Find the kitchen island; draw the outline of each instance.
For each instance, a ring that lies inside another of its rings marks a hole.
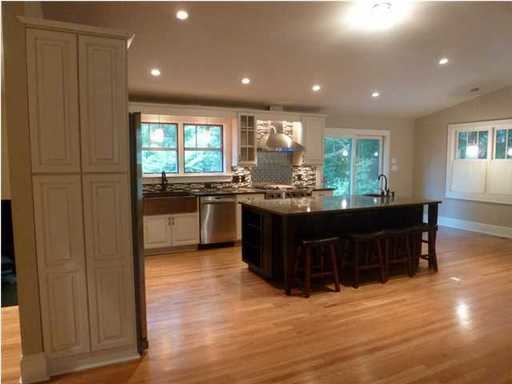
[[[423,222],[424,206],[428,207],[428,224],[437,226],[438,206],[441,201],[423,199],[357,196],[327,197],[250,201],[242,202],[242,258],[249,266],[250,270],[265,278],[282,282],[286,293],[290,294],[294,281],[295,258],[298,242],[305,238],[336,236],[342,237],[348,233],[367,232],[416,226]],[[418,239],[417,250],[421,249],[421,239]]]

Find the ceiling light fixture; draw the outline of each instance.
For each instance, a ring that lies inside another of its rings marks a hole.
[[[448,63],[449,61],[450,60],[446,57],[442,57],[439,61],[439,63],[438,61],[439,65],[444,65]]]
[[[251,82],[250,78],[246,77],[245,77],[241,79],[241,83],[245,85],[247,85],[251,83]]]
[[[183,10],[178,10],[176,13],[176,18],[183,21],[184,20],[188,19],[189,15],[187,11]]]
[[[157,77],[161,75],[161,71],[157,68],[153,68],[152,70],[151,68],[150,74],[155,77]]]
[[[371,95],[373,98],[378,98],[380,96],[380,92],[378,91],[373,91]]]
[[[321,86],[318,84],[314,84],[312,87],[312,91],[315,92],[319,92],[321,90]]]
[[[345,21],[351,28],[372,31],[388,29],[404,21],[408,16],[412,2],[394,0],[380,1],[362,0],[354,2],[346,14]]]

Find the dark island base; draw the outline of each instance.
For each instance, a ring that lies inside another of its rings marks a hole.
[[[369,232],[387,229],[411,227],[423,223],[423,204],[416,205],[388,207],[384,209],[371,209],[347,211],[321,212],[298,215],[283,215],[274,213],[248,205],[243,206],[242,221],[242,258],[249,266],[250,270],[266,279],[270,279],[283,286],[288,295],[295,284],[295,257],[297,245],[301,239],[308,238],[337,236],[341,238],[350,233],[361,232]],[[430,203],[428,212],[430,224],[437,224],[437,203]],[[344,279],[345,283],[350,280],[351,273],[348,269]],[[420,253],[421,247],[421,239],[417,238],[416,248]]]

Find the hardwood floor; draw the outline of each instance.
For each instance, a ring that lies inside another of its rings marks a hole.
[[[439,273],[433,274],[424,269],[412,279],[406,276],[391,278],[385,286],[377,282],[362,285],[358,290],[343,286],[341,293],[313,291],[310,299],[303,299],[298,291],[294,297],[286,297],[282,291],[249,272],[240,259],[240,248],[221,249],[147,258],[147,290],[150,348],[145,357],[139,361],[86,371],[54,378],[55,383],[269,383],[416,383],[512,383],[512,241],[479,234],[442,228],[438,240]],[[18,372],[19,341],[16,310],[2,310],[2,366],[2,383],[16,383]]]

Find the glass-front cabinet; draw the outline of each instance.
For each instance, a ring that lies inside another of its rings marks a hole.
[[[256,165],[257,161],[256,131],[256,116],[253,114],[239,113],[238,118],[239,137],[238,144],[238,164],[242,166],[252,165]]]

